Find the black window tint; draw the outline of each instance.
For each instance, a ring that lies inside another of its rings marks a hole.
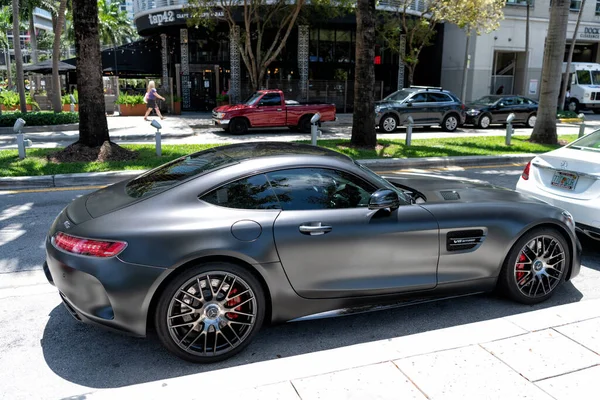
[[[280,208],[279,202],[269,183],[264,175],[257,175],[252,177],[232,182],[212,191],[200,199],[212,204],[224,207],[240,209],[276,209]]]
[[[445,94],[439,93],[428,93],[429,102],[451,102],[452,100],[450,97]]]
[[[426,102],[428,101],[427,96],[426,94],[422,93],[418,93],[412,97],[411,101],[415,103],[419,103]]]
[[[259,105],[262,106],[276,106],[281,105],[281,98],[280,94],[276,93],[269,93],[264,95],[264,96],[260,101]]]
[[[363,207],[367,207],[371,193],[375,191],[375,187],[359,178],[345,172],[326,169],[312,168],[303,168],[278,171],[266,174],[280,202],[282,209],[291,210],[337,209]]]
[[[510,106],[515,105],[515,98],[504,98],[503,100],[502,98],[502,103],[506,106]]]

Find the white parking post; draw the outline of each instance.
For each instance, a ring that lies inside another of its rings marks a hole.
[[[413,128],[414,120],[410,114],[407,118],[408,126],[407,124],[406,133],[406,138],[405,142],[406,146],[411,146],[411,141]]]
[[[318,120],[319,122],[321,116],[320,113],[316,113],[311,119],[311,143],[313,146],[317,146],[317,136],[319,135],[318,128]]]
[[[585,122],[585,115],[582,113],[581,112],[578,116],[581,120],[581,122],[579,128],[579,132],[578,137],[580,138],[584,136],[585,134],[585,127],[586,129]]]
[[[161,146],[161,134],[160,129],[162,128],[160,124],[157,120],[152,120],[151,125],[157,129],[155,136],[156,155],[160,157],[162,153]]]
[[[507,121],[505,145],[509,146],[511,145],[511,137],[513,133],[513,129],[512,122],[515,118],[516,117],[514,113],[510,113],[507,118],[506,123]]]
[[[75,112],[75,99],[73,95],[71,93],[70,98],[70,110],[71,112]]]
[[[13,129],[17,134],[18,153],[20,159],[24,159],[26,156],[25,146],[25,142],[23,134],[21,132],[22,128],[24,127],[26,123],[22,118],[18,118],[15,123]]]

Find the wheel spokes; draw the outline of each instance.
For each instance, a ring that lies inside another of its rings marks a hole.
[[[516,285],[519,291],[526,296],[534,298],[546,296],[553,291],[560,282],[564,271],[565,253],[561,243],[554,237],[548,236],[541,236],[534,238],[524,245],[515,263],[514,274]]]

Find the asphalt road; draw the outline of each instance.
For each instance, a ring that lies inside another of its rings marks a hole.
[[[81,395],[94,389],[118,387],[306,353],[377,340],[402,336],[515,314],[546,307],[600,297],[600,246],[589,241],[584,241],[583,267],[580,276],[562,287],[549,302],[533,307],[522,306],[493,295],[480,295],[334,319],[293,323],[263,329],[251,346],[241,354],[226,362],[206,366],[189,364],[174,357],[164,350],[153,335],[146,339],[131,338],[76,322],[64,309],[54,288],[45,282],[41,268],[44,257],[43,243],[45,234],[53,219],[67,203],[86,191],[56,191],[0,194],[0,350],[0,399],[60,398]],[[499,185],[514,188],[522,167],[494,167],[431,171],[431,173],[486,180]],[[224,395],[228,388],[213,388],[215,393],[222,390]]]

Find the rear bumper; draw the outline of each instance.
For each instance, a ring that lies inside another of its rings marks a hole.
[[[56,287],[69,313],[77,320],[104,326],[117,331],[137,336],[145,336],[146,332],[147,318],[151,295],[165,269],[125,263],[117,257],[105,259],[77,256],[58,250],[47,239],[46,244],[47,258],[43,268],[48,281]]]

